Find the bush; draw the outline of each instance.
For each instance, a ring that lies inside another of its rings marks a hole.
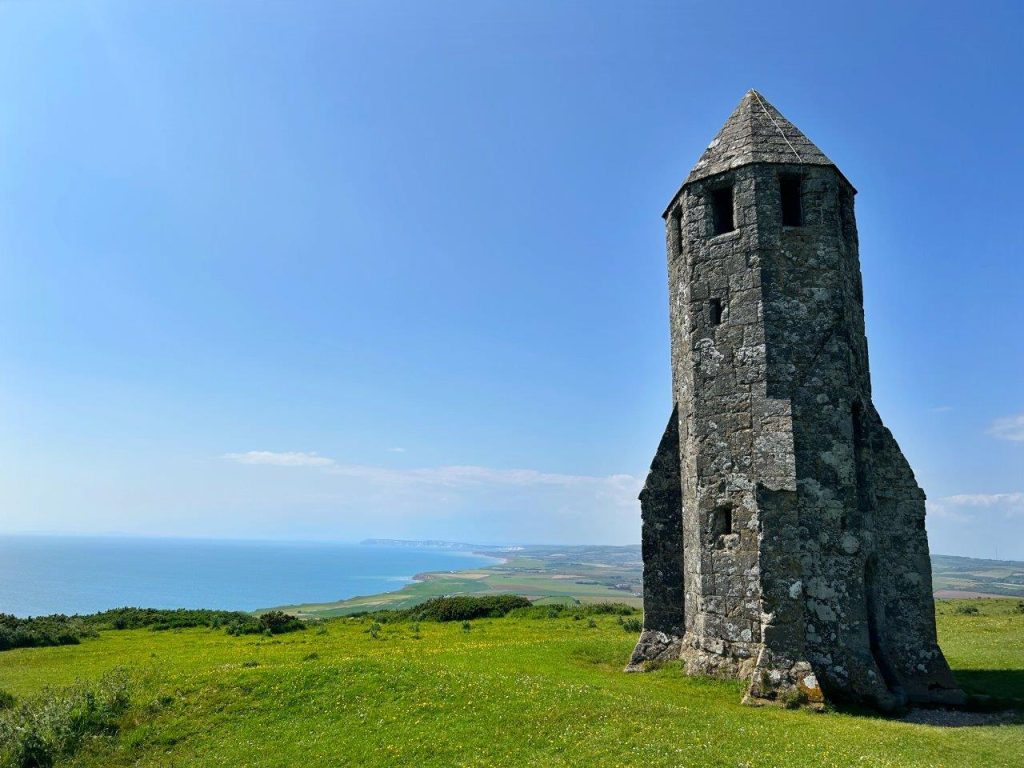
[[[254,616],[245,615],[227,623],[225,627],[225,632],[230,635],[235,636],[257,634],[262,631],[258,621]]]
[[[638,618],[629,618],[624,620],[622,624],[624,631],[631,633],[641,632],[643,628],[642,621]]]
[[[412,621],[416,622],[428,620],[444,622],[457,621],[466,621],[482,618],[499,618],[507,615],[514,610],[531,606],[528,599],[519,595],[500,594],[502,595],[460,596],[433,598],[419,605],[404,610],[376,612],[372,615],[375,620],[384,623],[391,621]]]
[[[226,625],[225,630],[228,634],[235,636],[258,634],[271,635],[281,634],[305,629],[305,623],[292,615],[279,611],[270,611],[259,616],[240,613]]]
[[[624,603],[612,602],[601,602],[582,606],[584,615],[609,615],[628,616],[637,614],[639,610]]]
[[[975,605],[965,604],[961,604],[956,606],[955,613],[962,615],[974,615],[979,613],[979,609]]]
[[[0,711],[14,708],[16,701],[14,695],[5,690],[0,689]]]
[[[303,629],[305,625],[301,620],[280,611],[271,611],[258,617],[244,612],[201,609],[150,609],[125,607],[87,615],[68,616],[60,614],[22,619],[9,614],[0,614],[0,651],[21,647],[36,647],[78,644],[83,638],[96,637],[99,630],[115,630],[147,628],[157,631],[198,627],[225,628],[228,633],[234,635],[267,633],[278,634]]]
[[[46,689],[38,696],[0,714],[0,765],[15,768],[48,768],[58,761],[73,755],[87,739],[117,734],[120,720],[129,707],[133,685],[125,670],[114,669],[92,685],[81,683],[62,689]]]
[[[81,638],[95,635],[95,631],[89,628],[80,617],[71,617],[59,614],[22,619],[8,614],[0,614],[0,651],[22,647],[36,647],[78,644]]]
[[[160,609],[124,607],[81,617],[82,621],[92,628],[99,630],[114,629],[118,630],[147,628],[157,631],[198,627],[218,628],[236,623],[242,623],[253,617],[245,612],[202,609]]]
[[[619,617],[637,614],[637,610],[623,603],[601,602],[603,603],[585,604],[568,606],[563,604],[531,605],[527,607],[514,609],[508,615],[514,618],[549,619],[556,619],[564,616],[571,611],[573,619],[604,615],[615,615]]]
[[[301,630],[305,628],[304,623],[296,617],[281,611],[270,611],[259,616],[259,623],[261,631],[268,631],[272,634],[281,634]]]

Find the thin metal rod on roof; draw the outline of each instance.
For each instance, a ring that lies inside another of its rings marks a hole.
[[[752,90],[752,92],[765,113],[767,114],[774,125],[787,144],[796,156],[799,162],[803,162],[802,158],[799,153],[783,131],[781,127],[774,117],[764,104],[756,90]]]

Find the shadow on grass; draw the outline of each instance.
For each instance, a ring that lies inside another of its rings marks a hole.
[[[863,705],[846,702],[836,702],[833,707],[834,711],[849,715],[898,721],[946,728],[1003,725],[1024,723],[1024,670],[1015,669],[1005,670],[954,670],[956,679],[968,696],[968,701],[963,705],[954,708],[938,707],[915,707],[902,712],[885,713]]]
[[[991,696],[997,699],[1017,699],[1024,700],[1024,669],[1005,669],[1001,670],[954,670],[954,675],[966,693],[973,695]]]

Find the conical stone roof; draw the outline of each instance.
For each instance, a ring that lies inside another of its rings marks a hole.
[[[754,163],[772,163],[824,165],[834,165],[822,151],[755,90],[749,90],[725,124],[708,146],[690,173],[683,185],[741,166]]]

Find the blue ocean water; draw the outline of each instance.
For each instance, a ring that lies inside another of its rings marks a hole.
[[[122,606],[248,610],[287,604],[323,602],[399,589],[417,573],[468,569],[493,562],[491,558],[458,551],[332,543],[28,536],[0,536],[0,612],[22,616],[62,613],[89,613]]]

